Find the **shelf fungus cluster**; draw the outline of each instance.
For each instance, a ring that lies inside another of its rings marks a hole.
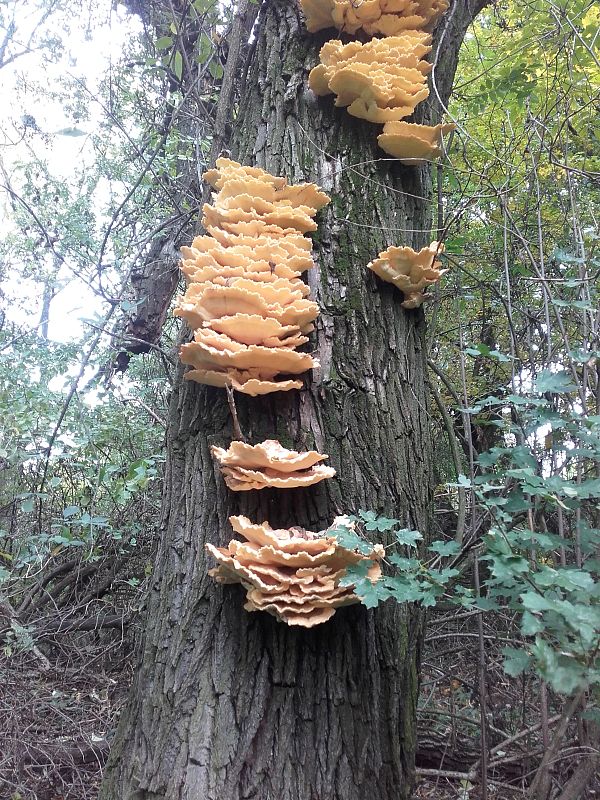
[[[309,86],[317,95],[336,94],[336,106],[345,106],[350,114],[373,123],[384,123],[400,120],[412,114],[417,104],[428,97],[429,90],[426,84],[426,77],[432,66],[422,58],[430,51],[430,34],[418,31],[406,31],[400,35],[379,39],[373,39],[365,43],[355,41],[345,44],[338,40],[328,41],[320,50],[321,63],[313,68],[309,76]]]
[[[340,582],[349,566],[364,560],[369,561],[368,576],[374,582],[381,576],[380,561],[384,554],[382,545],[374,545],[369,555],[362,555],[341,547],[332,531],[344,523],[344,518],[336,519],[331,529],[316,533],[299,528],[273,530],[268,523],[253,524],[244,516],[232,516],[230,520],[234,530],[246,541],[231,540],[226,548],[219,548],[207,543],[206,549],[219,563],[210,573],[219,583],[241,583],[247,591],[245,609],[249,611],[266,611],[285,623],[308,628],[323,623],[332,617],[338,607],[360,602],[360,598],[355,595],[352,587],[341,586]]]
[[[407,29],[429,30],[448,7],[448,0],[301,0],[301,6],[305,15],[307,30],[312,33],[330,27],[336,27],[339,31],[354,35],[361,29],[371,36],[379,34],[391,36]]]
[[[447,270],[441,269],[441,263],[436,256],[444,250],[444,245],[435,241],[417,252],[409,247],[390,247],[379,254],[378,258],[369,263],[368,267],[381,279],[394,285],[402,291],[405,298],[401,305],[405,308],[410,309],[416,308],[422,304],[426,298],[425,289],[430,285],[438,281]]]
[[[213,445],[211,451],[224,476],[225,483],[232,491],[246,491],[254,489],[275,488],[285,489],[310,486],[336,475],[335,469],[319,464],[329,457],[315,451],[299,452],[287,450],[277,440],[267,440],[257,445],[251,445],[238,441],[233,441],[227,450]]]
[[[284,178],[275,177],[257,167],[244,167],[230,159],[219,158],[215,167],[203,176],[217,190],[211,203],[203,207],[203,223],[208,235],[196,237],[190,247],[183,247],[182,269],[188,283],[185,295],[179,299],[175,314],[185,319],[194,331],[194,340],[181,346],[180,359],[193,368],[185,374],[186,379],[220,387],[228,387],[253,396],[302,387],[302,382],[295,377],[319,364],[312,356],[296,349],[304,344],[318,314],[318,305],[308,299],[309,289],[302,279],[302,272],[313,266],[310,241],[303,235],[317,228],[313,217],[330,199],[313,184],[288,185]]]
[[[336,94],[336,106],[345,106],[351,115],[385,126],[378,137],[378,143],[382,150],[405,163],[415,165],[438,158],[442,154],[441,141],[443,135],[453,129],[454,125],[432,126],[403,122],[430,93],[425,81],[433,66],[424,59],[431,49],[431,29],[448,7],[446,0],[307,0],[301,0],[308,30],[312,32],[331,27],[352,35],[361,30],[373,38],[365,43],[353,41],[345,45],[337,39],[327,42],[320,50],[320,63],[310,72],[309,85],[316,95]]]

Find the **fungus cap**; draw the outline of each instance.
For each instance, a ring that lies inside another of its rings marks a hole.
[[[184,298],[180,298],[174,311],[174,315],[184,317],[192,328],[199,328],[206,322],[223,317],[239,314],[256,315],[277,320],[282,326],[293,325],[299,327],[301,331],[316,318],[319,312],[317,304],[303,298],[295,299],[284,306],[274,303],[269,303],[261,293],[239,285],[221,286],[214,284],[191,284]]]
[[[319,366],[319,362],[309,354],[283,348],[270,348],[257,345],[239,345],[240,349],[233,350],[221,349],[205,344],[200,341],[195,341],[181,345],[179,354],[182,362],[192,366],[196,369],[207,370],[217,369],[256,370],[260,377],[270,380],[280,373],[291,374],[298,374]],[[198,330],[195,335],[196,337],[204,331]]]
[[[283,473],[273,469],[252,470],[238,466],[231,467],[225,466],[221,468],[226,484],[234,491],[260,490],[266,488],[288,489],[302,487],[308,487],[335,476],[336,472],[333,468],[321,465],[317,465],[308,469],[295,472]]]
[[[426,298],[423,290],[429,285],[438,281],[447,270],[440,269],[442,263],[436,260],[436,256],[444,251],[444,245],[435,241],[417,252],[409,247],[391,247],[379,254],[378,258],[368,264],[368,268],[383,280],[393,284],[404,293],[405,298],[401,305],[409,310],[420,306]]]
[[[385,123],[382,135],[378,135],[378,144],[386,152],[404,163],[418,165],[435,159],[442,155],[441,145],[443,136],[455,129],[456,125],[452,123],[429,126],[399,121]]]
[[[317,225],[309,216],[299,209],[289,208],[275,208],[271,211],[262,212],[253,208],[247,210],[236,206],[228,207],[221,204],[204,204],[202,223],[208,232],[212,227],[221,227],[232,232],[242,232],[240,225],[244,223],[256,223],[284,230],[289,229],[295,232],[305,233],[317,230]]]
[[[266,440],[256,445],[250,445],[240,441],[233,441],[227,450],[214,446],[210,447],[213,456],[222,466],[238,466],[246,468],[272,469],[282,473],[291,473],[301,470],[306,470],[327,459],[328,455],[319,453],[315,451],[299,452],[286,449],[276,440]]]
[[[229,387],[239,392],[253,396],[260,396],[280,391],[300,390],[303,386],[302,381],[294,380],[284,380],[278,381],[263,379],[250,374],[249,371],[231,370],[225,370],[191,369],[183,375],[184,379],[220,388]]]
[[[274,318],[264,318],[258,315],[252,315],[239,313],[232,316],[227,316],[204,323],[215,331],[227,335],[238,342],[248,345],[260,345],[266,340],[278,339],[283,346],[288,338],[295,339],[299,333],[299,328],[294,325],[283,325]],[[301,338],[306,341],[305,337]]]
[[[321,63],[312,70],[309,76],[309,87],[320,96],[334,91],[337,106],[346,106],[352,115],[377,123],[399,120],[413,113],[415,106],[429,95],[429,91],[425,83],[425,77],[432,66],[421,59],[430,49],[430,34],[414,31],[407,31],[402,35],[373,40],[364,44],[355,41],[345,45],[339,40],[333,40],[325,44],[320,51]]]

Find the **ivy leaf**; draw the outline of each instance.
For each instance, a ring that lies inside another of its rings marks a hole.
[[[375,531],[384,532],[389,531],[398,525],[401,524],[399,520],[383,517],[378,517],[374,512],[368,511],[368,512],[360,510],[359,515],[362,520],[365,524],[365,529],[369,531]]]
[[[373,584],[370,580],[366,579],[355,586],[355,593],[360,600],[362,604],[368,608],[376,608],[382,598],[381,597],[376,584]]]
[[[340,545],[344,548],[366,555],[370,554],[374,547],[368,542],[362,539],[352,528],[341,525],[336,528],[328,530],[328,535],[335,537]]]
[[[408,558],[401,556],[397,553],[392,553],[387,558],[388,561],[399,570],[403,572],[418,571],[420,567],[421,563],[417,558]]]

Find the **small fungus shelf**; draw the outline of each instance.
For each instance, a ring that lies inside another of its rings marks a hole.
[[[295,350],[305,343],[319,312],[317,304],[308,299],[309,289],[302,279],[302,273],[313,266],[310,241],[303,234],[317,229],[313,217],[330,199],[313,184],[288,185],[284,178],[273,176],[258,167],[244,167],[230,159],[219,158],[215,169],[209,170],[203,177],[217,190],[212,203],[204,206],[203,225],[209,235],[195,237],[191,247],[182,247],[183,261],[181,267],[188,285],[184,296],[179,299],[174,314],[185,319],[194,331],[194,340],[181,346],[180,359],[193,368],[184,375],[186,379],[220,387],[228,387],[252,395],[302,388],[302,381],[293,377],[319,365],[310,354]]]
[[[286,450],[277,440],[267,440],[257,445],[251,445],[238,441],[232,442],[227,450],[213,445],[211,451],[213,456],[220,466],[226,484],[232,491],[245,491],[268,488],[280,488],[284,489],[310,486],[336,475],[335,469],[318,463],[329,457],[315,451],[301,452]]]
[[[400,121],[392,121],[384,124],[383,133],[378,138],[379,147],[386,152],[404,163],[417,166],[425,161],[433,161],[442,155],[442,137],[457,127],[452,123],[430,126]]]
[[[332,532],[338,527],[345,524],[345,518],[337,518],[330,529],[316,533],[299,528],[285,529],[272,529],[268,523],[253,524],[245,516],[234,516],[229,518],[235,532],[247,541],[231,540],[227,548],[219,548],[207,543],[206,550],[218,561],[218,566],[209,572],[220,584],[241,583],[246,590],[246,611],[266,611],[284,623],[308,628],[325,622],[332,617],[338,607],[360,602],[352,587],[341,586],[340,581],[349,566],[364,560],[370,562],[368,577],[375,582],[381,575],[380,561],[384,554],[382,545],[374,545],[369,555],[362,555],[340,546]]]
[[[438,281],[447,270],[441,269],[441,262],[436,259],[437,255],[444,251],[444,245],[435,241],[417,252],[409,247],[390,247],[379,254],[378,258],[368,264],[368,268],[383,280],[393,284],[403,292],[405,298],[401,305],[405,308],[410,309],[416,308],[422,304],[426,298],[425,289],[430,285]]]

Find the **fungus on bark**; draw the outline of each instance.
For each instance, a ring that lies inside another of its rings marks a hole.
[[[277,440],[267,440],[257,445],[251,445],[238,441],[233,441],[227,450],[216,446],[211,446],[211,453],[219,464],[228,487],[234,491],[246,491],[254,489],[306,487],[335,476],[335,469],[317,463],[329,457],[315,451],[301,452],[287,450]]]
[[[441,262],[436,259],[437,255],[444,251],[444,245],[435,241],[417,252],[409,247],[396,247],[392,246],[379,254],[378,258],[368,264],[368,268],[383,280],[393,284],[403,292],[405,299],[401,304],[404,308],[413,309],[421,305],[426,298],[425,289],[430,285],[438,281],[447,270],[441,268]]]
[[[422,59],[430,50],[431,35],[423,31],[409,30],[397,36],[392,36],[363,43],[355,41],[345,45],[340,40],[331,40],[322,47],[320,53],[321,63],[312,70],[309,76],[309,86],[317,95],[336,94],[335,106],[345,106],[351,115],[376,123],[384,123],[394,120],[400,120],[412,114],[417,104],[428,97],[429,91],[425,81],[432,65]]]
[[[285,179],[271,175],[258,167],[244,167],[230,159],[219,158],[215,169],[209,170],[203,177],[217,190],[212,203],[204,206],[203,224],[209,235],[195,237],[191,246],[182,248],[183,260],[181,267],[188,285],[184,296],[178,299],[175,315],[184,318],[195,332],[193,341],[181,346],[180,359],[193,367],[184,378],[253,395],[302,388],[299,380],[277,379],[280,374],[295,375],[317,366],[318,362],[309,354],[297,352],[296,348],[305,344],[319,310],[317,304],[307,299],[310,289],[301,279],[302,272],[312,267],[311,244],[302,234],[317,229],[313,217],[330,199],[313,184],[288,185]]]
[[[338,527],[347,523],[345,518],[337,518],[330,529],[316,533],[301,528],[283,529],[272,529],[268,523],[253,524],[245,516],[231,516],[230,521],[235,532],[242,536],[246,541],[231,540],[226,548],[218,548],[210,544],[205,544],[206,550],[218,561],[218,566],[208,572],[220,583],[241,583],[247,591],[245,609],[249,611],[266,611],[289,625],[312,627],[330,619],[338,607],[361,602],[351,587],[341,586],[340,582],[348,567],[361,561],[371,562],[367,574],[372,581],[377,581],[381,574],[380,561],[384,554],[382,545],[374,545],[369,554],[363,555],[339,546],[333,531]]]
[[[391,121],[384,124],[383,133],[378,136],[379,147],[389,154],[406,164],[417,165],[421,164],[425,161],[432,161],[442,155],[442,136],[457,128],[454,123],[442,124],[430,126],[402,121]]]
[[[341,32],[354,34],[361,29],[370,35],[382,34],[388,37],[407,29],[431,29],[437,20],[448,8],[448,0],[301,0],[301,6],[304,12],[308,31],[313,33],[329,27],[335,27]]]

